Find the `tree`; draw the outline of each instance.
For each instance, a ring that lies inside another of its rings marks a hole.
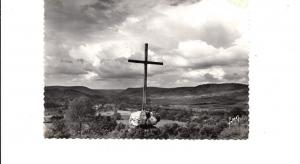
[[[71,100],[65,113],[65,118],[68,123],[69,128],[71,131],[75,131],[77,134],[81,136],[83,131],[81,130],[83,129],[82,126],[83,126],[82,122],[90,121],[88,120],[92,117],[90,116],[94,116],[95,112],[92,108],[92,104],[90,100],[86,97],[80,96],[82,97],[75,98],[72,100]],[[74,122],[78,125],[74,126],[71,126],[73,123]]]
[[[92,105],[90,100],[88,98],[84,97],[78,97],[80,98],[76,98],[70,102],[68,109],[65,114],[66,118],[66,120],[73,122],[79,122],[86,121],[90,116],[94,115],[95,111],[92,109]]]

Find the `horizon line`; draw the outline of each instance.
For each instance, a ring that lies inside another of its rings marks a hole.
[[[102,88],[92,88],[87,86],[81,85],[44,85],[44,87],[84,87],[95,90],[125,90],[131,88],[143,88],[142,86],[140,87],[134,87],[120,88],[112,89],[104,88],[106,89]],[[225,82],[223,83],[204,83],[199,85],[193,86],[187,86],[171,87],[164,87],[150,86],[146,87],[149,88],[164,88],[168,89],[173,88],[178,88],[191,87],[195,87],[203,85],[214,84],[236,84],[249,85],[248,83],[244,83],[232,82]]]

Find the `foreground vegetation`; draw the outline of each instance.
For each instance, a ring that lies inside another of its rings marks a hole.
[[[249,131],[248,112],[238,107],[226,110],[202,111],[195,112],[194,110],[162,109],[154,106],[151,110],[159,112],[162,119],[186,122],[185,126],[174,123],[166,124],[160,127],[139,128],[141,127],[131,128],[125,124],[116,122],[120,119],[120,114],[116,113],[114,115],[110,116],[95,115],[95,110],[92,109],[93,102],[89,99],[85,97],[79,97],[71,101],[66,105],[66,109],[61,112],[63,118],[52,119],[50,123],[46,123],[45,136],[47,138],[138,138],[145,139],[143,138],[164,139],[247,139]]]

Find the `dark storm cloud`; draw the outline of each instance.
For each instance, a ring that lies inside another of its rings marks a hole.
[[[114,14],[109,12],[109,7],[105,10],[93,10],[93,7],[89,7],[88,5],[83,4],[76,1],[70,1],[64,0],[66,1],[54,0],[45,0],[45,26],[46,30],[50,31],[54,31],[60,35],[70,40],[74,39],[76,40],[80,40],[83,42],[90,39],[95,35],[95,32],[103,30],[107,27],[112,25],[123,20],[127,16],[120,14]]]
[[[53,30],[61,35],[64,35],[69,38],[73,39],[88,40],[92,38],[100,31],[107,30],[108,27],[113,27],[121,23],[130,15],[142,13],[154,7],[158,4],[176,5],[183,4],[189,4],[197,2],[193,0],[149,0],[136,1],[126,0],[118,1],[120,0],[89,0],[85,1],[75,0],[45,0],[45,26],[46,30]]]

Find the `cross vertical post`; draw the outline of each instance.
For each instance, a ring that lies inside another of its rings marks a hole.
[[[147,102],[147,69],[148,53],[148,43],[145,43],[145,56],[144,71],[144,81],[143,96],[143,101],[142,110],[144,110],[145,106],[146,108]]]
[[[128,59],[128,62],[139,63],[145,64],[144,65],[144,81],[143,94],[142,107],[142,111],[145,110],[147,103],[147,65],[150,64],[159,65],[163,65],[163,63],[162,62],[158,62],[148,61],[148,43],[145,43],[145,59],[144,61],[138,60]]]

